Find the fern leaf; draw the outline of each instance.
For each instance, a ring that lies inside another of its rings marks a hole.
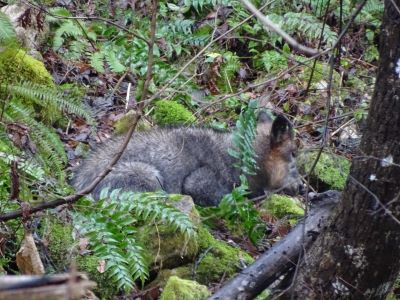
[[[58,50],[62,45],[63,44],[66,37],[73,37],[77,38],[83,35],[81,28],[74,22],[70,20],[67,20],[61,24],[59,28],[56,29],[53,40],[53,48],[54,50]]]
[[[94,123],[93,117],[89,113],[78,101],[73,101],[73,99],[66,99],[65,96],[54,88],[41,85],[35,84],[31,82],[22,82],[17,85],[0,85],[0,89],[6,89],[10,94],[22,97],[35,103],[41,107],[46,108],[50,106],[55,110],[62,111],[82,117],[86,119],[90,123]]]
[[[6,15],[2,12],[0,12],[0,44],[3,45],[8,45],[12,43],[16,43],[17,42],[17,38],[16,33],[12,24],[10,20],[7,15]]]
[[[114,51],[110,51],[105,53],[105,58],[110,67],[112,71],[117,73],[121,73],[125,71],[125,66],[121,64],[120,60],[117,57],[115,52]]]
[[[104,53],[100,52],[94,52],[90,57],[90,63],[93,68],[98,72],[100,73],[104,73],[105,72],[104,65]]]

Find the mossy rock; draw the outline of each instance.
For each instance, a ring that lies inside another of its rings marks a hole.
[[[4,83],[4,82],[13,83],[17,83],[21,81],[29,81],[34,83],[43,85],[51,87],[55,86],[53,79],[51,75],[46,69],[43,63],[29,55],[23,50],[14,48],[13,48],[9,48],[3,51],[0,50],[0,81]]]
[[[180,125],[178,124],[188,125],[192,124],[196,119],[190,111],[181,104],[173,101],[160,100],[155,103],[153,116],[157,124],[161,126],[172,125]]]
[[[159,299],[162,300],[199,300],[206,299],[210,294],[210,293],[206,286],[200,284],[194,281],[183,279],[176,276],[171,276],[168,281]]]
[[[310,180],[312,185],[317,188],[319,192],[331,189],[343,190],[349,173],[351,164],[348,160],[343,157],[336,155],[332,154],[328,154],[323,152],[320,157],[311,176]],[[314,162],[317,157],[318,151],[303,152],[297,159],[299,169],[302,174],[308,174]]]
[[[224,275],[226,279],[230,278],[240,270],[241,262],[248,264],[252,264],[253,259],[250,255],[238,248],[233,247],[222,241],[216,240],[204,227],[199,229],[198,236],[201,252],[198,266],[195,272],[195,279],[201,283],[208,284],[212,282],[219,282]]]
[[[182,233],[177,232],[176,230],[167,225],[158,225],[157,227],[153,225],[145,225],[138,229],[137,238],[140,244],[145,245],[147,252],[148,259],[155,269],[168,268],[173,268],[194,260],[199,250],[199,244],[197,236],[189,238]],[[200,223],[199,215],[190,196],[170,195],[169,200],[173,202],[171,204],[189,216],[196,225]]]
[[[294,225],[298,220],[298,219],[304,216],[304,210],[303,206],[299,200],[295,198],[283,195],[271,195],[267,200],[261,207],[261,211],[264,211],[273,216],[279,219],[286,217],[288,217],[289,224]]]
[[[198,231],[197,240],[199,249],[196,258],[199,263],[195,266],[193,262],[176,268],[160,270],[156,279],[148,285],[151,286],[164,286],[170,276],[179,276],[180,278],[193,279],[202,284],[208,285],[215,282],[219,282],[223,276],[226,279],[235,275],[240,269],[242,263],[251,264],[253,261],[252,257],[245,252],[238,248],[233,247],[222,241],[217,240],[210,234],[206,228],[200,227]]]
[[[57,92],[57,88],[50,73],[46,69],[43,63],[29,55],[23,50],[16,48],[7,48],[3,50],[0,49],[0,82],[4,83],[4,82],[18,86],[22,82],[28,82],[50,88]],[[39,106],[32,101],[30,101],[28,97],[16,97],[11,100],[22,103],[22,106],[33,107],[35,111],[35,118],[43,120],[50,124],[61,121],[63,117],[62,111],[54,105],[49,105]]]
[[[126,134],[132,125],[134,119],[135,113],[133,110],[130,111],[124,115],[114,123],[114,132],[117,134]],[[137,131],[142,131],[150,129],[150,124],[146,123],[143,119],[140,119],[137,125],[136,130]]]
[[[145,289],[149,289],[156,286],[163,288],[166,284],[168,280],[171,276],[176,276],[183,279],[187,279],[192,280],[193,278],[192,274],[193,276],[194,265],[191,263],[186,265],[171,269],[163,269],[158,272],[156,279],[155,279],[146,286]]]

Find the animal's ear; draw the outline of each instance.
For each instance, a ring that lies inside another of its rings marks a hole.
[[[293,139],[293,129],[292,125],[289,120],[285,117],[279,114],[273,122],[271,130],[271,146],[274,147],[278,146],[288,141]]]
[[[260,123],[272,123],[273,120],[272,119],[268,113],[266,111],[262,110],[258,113],[257,118],[257,122]]]

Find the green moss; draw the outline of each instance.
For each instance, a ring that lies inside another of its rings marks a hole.
[[[28,80],[32,82],[37,84],[41,84],[49,86],[55,86],[53,79],[49,72],[46,69],[43,63],[27,54],[26,52],[20,49],[10,48],[2,52],[0,51],[0,78],[2,82],[7,81],[5,82],[15,83]]]
[[[79,255],[81,256],[76,257],[76,264],[78,271],[84,272],[88,274],[90,279],[96,282],[98,287],[93,291],[101,297],[101,299],[112,299],[112,296],[118,292],[118,288],[116,283],[109,280],[107,277],[106,273],[99,273],[98,268],[100,259],[93,255],[87,255],[83,256]]]
[[[196,279],[201,283],[219,282],[223,275],[224,277],[229,278],[239,271],[240,262],[243,261],[247,264],[253,263],[252,257],[238,248],[235,248],[221,241],[217,240],[204,228],[200,228],[198,234],[199,241],[202,252],[200,255],[205,254],[204,256],[199,259],[198,267],[196,270]]]
[[[118,134],[124,134],[128,131],[131,126],[134,119],[134,111],[130,111],[127,113],[114,123],[114,132]],[[146,123],[141,119],[138,123],[136,129],[137,131],[141,131],[145,130],[150,129],[150,124]]]
[[[299,218],[303,217],[304,213],[304,209],[298,199],[287,196],[281,195],[272,195],[263,205],[261,209],[274,216],[275,217],[280,219],[284,217],[289,217],[288,222],[292,224],[296,223]]]
[[[163,126],[168,125],[172,125],[183,124],[188,125],[194,122],[195,118],[191,112],[182,105],[176,102],[172,101],[158,101],[155,105],[154,112],[153,116],[157,124]]]
[[[340,156],[332,154],[322,153],[318,162],[313,172],[311,180],[313,184],[318,185],[320,182],[324,184],[326,189],[334,189],[343,190],[347,178],[350,171],[350,162],[346,159]],[[302,153],[297,160],[300,172],[304,174],[308,174],[317,156],[317,151]]]
[[[176,276],[173,276],[169,278],[164,290],[159,299],[162,300],[199,300],[206,299],[210,294],[206,286],[201,285],[194,281],[182,279]]]
[[[168,280],[171,276],[176,276],[183,279],[192,279],[193,268],[193,264],[189,264],[183,266],[171,269],[166,269],[160,270],[157,275],[156,279],[152,281],[149,285],[145,287],[145,289],[149,289],[156,286],[163,287],[165,286]]]
[[[55,217],[49,217],[44,220],[43,235],[44,239],[48,242],[48,252],[54,266],[57,272],[63,272],[67,267],[68,269],[76,244],[72,235],[72,225],[64,223]]]
[[[56,91],[56,86],[50,73],[46,69],[43,63],[29,55],[23,50],[15,48],[7,48],[2,52],[0,48],[0,82],[4,83],[5,82],[12,84],[17,85],[21,82],[28,82],[41,85],[52,88]],[[47,123],[52,124],[63,119],[62,111],[54,105],[49,105],[39,106],[23,97],[12,98],[15,102],[19,102],[26,107],[33,107],[35,112],[34,118],[45,120]]]
[[[148,225],[140,228],[137,233],[138,233],[137,238],[140,244],[145,245],[148,261],[153,264],[156,268],[173,268],[193,260],[198,252],[199,248],[197,239],[193,238],[188,238],[183,234],[177,232],[169,226],[165,225],[160,225],[156,227],[153,225]]]

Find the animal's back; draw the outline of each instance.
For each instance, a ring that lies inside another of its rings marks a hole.
[[[217,132],[211,129],[197,128],[173,128],[171,129],[156,129],[145,132],[135,133],[123,154],[112,170],[100,183],[96,188],[93,194],[97,198],[101,189],[106,187],[137,191],[147,191],[164,190],[169,193],[179,193],[191,195],[197,204],[210,205],[216,205],[223,195],[229,192],[238,181],[238,171],[233,167],[234,159],[228,154],[227,149],[231,147],[231,137],[229,133]],[[113,157],[122,142],[123,138],[119,137],[111,140],[93,151],[78,169],[73,180],[73,185],[78,189],[85,187],[105,168]]]

